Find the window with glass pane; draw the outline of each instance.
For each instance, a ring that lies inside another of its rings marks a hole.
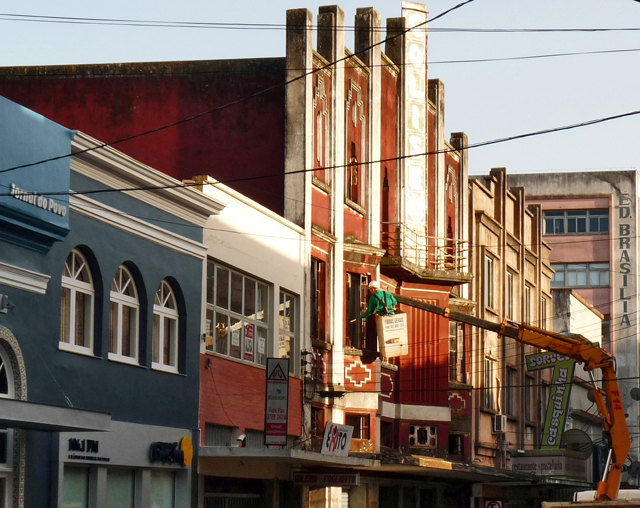
[[[211,287],[207,289],[216,298],[207,299],[206,315],[209,328],[208,333],[214,340],[206,344],[207,350],[244,361],[266,366],[266,359],[269,354],[268,332],[269,314],[269,287],[260,281],[210,260],[207,265],[208,274],[207,278]]]
[[[514,291],[513,282],[514,278],[512,272],[506,271],[505,296],[505,317],[511,319],[513,318],[513,289]]]
[[[170,284],[166,281],[162,281],[156,295],[153,310],[154,314],[153,325],[153,338],[152,367],[156,369],[172,372],[178,372],[178,321],[179,317],[176,299]]]
[[[325,316],[326,296],[325,289],[326,285],[325,276],[326,270],[324,262],[316,259],[312,257],[311,264],[311,336],[316,339],[325,341]]]
[[[63,497],[62,508],[88,508],[89,494],[89,468],[71,467],[64,467],[63,484]]]
[[[531,324],[531,290],[530,286],[526,285],[524,287],[524,296],[523,321],[526,324]]]
[[[543,217],[545,228],[544,235],[565,234],[596,234],[609,232],[609,211],[605,209],[600,210],[577,210],[555,211],[544,211]]]
[[[167,471],[151,471],[150,494],[151,507],[156,508],[175,508],[175,473]]]
[[[296,336],[296,297],[293,295],[281,290],[280,294],[279,317],[279,342],[278,346],[277,357],[282,358],[295,358]],[[292,372],[294,368],[294,362],[289,362]]]
[[[543,297],[541,297],[540,302],[540,327],[545,329],[549,329],[548,326],[552,323],[547,323],[547,298]]]
[[[525,421],[532,421],[532,411],[531,409],[533,397],[533,390],[534,380],[530,376],[526,376],[525,379]]]
[[[135,481],[135,471],[126,469],[118,470],[120,469],[107,469],[107,490],[106,494],[107,500],[107,508],[134,508]]]
[[[551,282],[551,287],[565,287],[569,288],[588,287],[608,287],[610,283],[610,263],[567,263],[565,264],[552,264],[552,268],[556,271]]]
[[[68,256],[63,269],[61,284],[61,325],[60,348],[72,351],[86,353],[92,353],[93,343],[93,312],[95,292],[90,271],[86,259],[79,250],[74,249]]]
[[[567,231],[570,233],[587,233],[587,211],[567,211]]]
[[[494,307],[493,284],[493,259],[489,257],[485,257],[484,268],[484,302],[485,306],[490,307]]]
[[[139,303],[136,286],[131,273],[126,267],[120,265],[112,282],[110,297],[110,326],[109,349],[109,359],[123,361],[131,363],[138,363],[138,327]]]
[[[513,368],[507,367],[507,376],[506,399],[506,414],[510,416],[516,416],[516,412],[517,384],[518,386],[517,377],[517,370]]]
[[[484,392],[483,396],[484,408],[494,410],[495,408],[495,404],[494,389],[493,385],[494,381],[494,375],[495,361],[489,358],[485,358],[484,386],[483,387]]]

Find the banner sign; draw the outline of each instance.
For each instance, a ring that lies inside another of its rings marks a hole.
[[[360,485],[360,477],[359,473],[342,473],[338,474],[332,473],[295,473],[292,475],[294,484],[300,486],[336,487],[354,487]]]
[[[327,423],[324,434],[321,449],[321,454],[339,456],[348,456],[353,430],[353,426],[344,425],[340,425],[333,423]]]
[[[265,411],[265,445],[271,445],[286,446],[287,442],[288,412],[289,365],[289,358],[267,358],[266,396]]]
[[[552,352],[542,352],[525,356],[527,368],[530,372],[549,368],[553,368],[553,373],[543,433],[542,449],[558,449],[564,430],[576,361],[560,354]]]

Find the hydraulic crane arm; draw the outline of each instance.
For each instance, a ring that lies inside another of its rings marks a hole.
[[[615,359],[610,353],[585,339],[565,336],[531,326],[505,320],[501,323],[496,323],[400,295],[394,295],[399,303],[440,315],[447,318],[506,336],[526,344],[562,354],[583,364],[585,371],[590,372],[596,369],[601,369],[604,386],[604,390],[594,389],[594,396],[609,441],[610,453],[603,479],[599,482],[595,499],[600,501],[615,500],[618,494],[623,466],[629,454],[631,442],[615,370]]]

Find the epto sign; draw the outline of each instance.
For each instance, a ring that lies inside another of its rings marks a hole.
[[[348,456],[353,430],[352,426],[333,424],[335,423],[327,423],[324,434],[321,450],[321,454],[340,456]]]

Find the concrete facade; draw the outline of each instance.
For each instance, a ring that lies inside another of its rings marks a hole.
[[[551,329],[552,300],[550,286],[552,273],[549,261],[550,247],[541,240],[541,216],[539,207],[530,207],[525,204],[525,189],[507,186],[507,171],[503,168],[496,168],[486,177],[473,177],[469,184],[469,197],[470,267],[475,276],[470,288],[472,300],[477,304],[476,315],[486,320],[500,323],[504,318],[544,328]],[[513,339],[499,336],[493,332],[472,328],[466,332],[469,338],[466,347],[471,352],[467,368],[468,383],[473,386],[473,456],[476,462],[500,469],[511,469],[510,458],[513,452],[538,448],[541,441],[544,409],[547,403],[542,394],[541,386],[551,380],[548,372],[527,372],[525,355],[537,352],[535,348],[521,344]],[[477,497],[484,499],[498,497],[507,500],[510,495],[506,489],[501,493],[485,489],[477,489]],[[496,427],[496,419],[502,420],[506,427]]]
[[[630,397],[631,389],[638,387],[639,365],[637,284],[638,262],[638,221],[637,216],[638,188],[636,171],[611,171],[607,172],[563,173],[548,175],[510,175],[510,184],[526,187],[528,203],[539,204],[549,224],[543,239],[552,246],[551,262],[558,272],[565,267],[565,280],[554,282],[554,287],[566,287],[572,289],[604,316],[604,326],[601,334],[603,346],[609,349],[616,358],[619,382],[630,429],[638,427],[639,404]],[[586,223],[586,231],[581,231],[582,224],[575,222],[569,223],[570,217],[577,217],[576,212],[588,212],[589,220],[604,217],[601,225]],[[565,231],[551,230],[552,221],[564,219]],[[585,266],[589,278],[585,279],[568,273],[571,269],[584,273]],[[634,441],[631,452],[631,460],[638,460],[638,443]],[[596,272],[605,272],[605,276],[594,277]],[[603,215],[592,215],[593,210],[598,213]],[[579,228],[575,232],[568,228]],[[631,483],[638,480],[630,478]]]

